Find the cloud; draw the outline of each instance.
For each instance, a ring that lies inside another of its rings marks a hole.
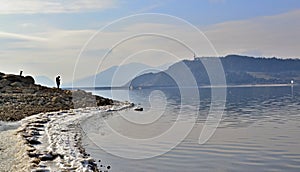
[[[156,3],[140,9],[133,13],[136,14],[141,13],[145,13],[149,11],[153,10],[160,7],[164,5],[165,4],[161,1],[160,1]]]
[[[33,41],[44,42],[48,40],[45,38],[35,36],[31,36],[20,34],[5,32],[1,32],[0,30],[0,38],[6,38],[11,39],[24,40]]]
[[[212,42],[216,48],[219,53],[223,55],[230,54],[240,54],[255,55],[259,52],[262,56],[291,57],[300,57],[300,49],[297,48],[300,42],[300,36],[299,32],[300,24],[298,21],[300,21],[300,10],[299,10],[277,15],[260,17],[248,20],[234,21],[222,23],[207,27],[204,30],[205,33]],[[255,54],[246,54],[253,52]]]
[[[0,64],[1,70],[15,70],[22,69],[35,75],[46,75],[52,78],[60,72],[64,77],[64,81],[69,81],[72,79],[75,63],[81,49],[86,42],[97,30],[90,29],[80,30],[73,30],[55,29],[51,28],[46,31],[28,35],[3,32],[0,32],[0,38],[6,38],[13,39],[9,41],[2,39],[0,50]],[[300,35],[298,31],[300,27],[300,10],[274,16],[260,17],[248,20],[234,21],[222,23],[206,27],[201,29],[216,48],[220,55],[235,54],[239,54],[284,57],[300,57],[300,49],[298,48],[300,40]],[[146,20],[140,20],[136,22],[131,21],[129,25],[117,25],[100,33],[89,45],[83,54],[79,64],[82,68],[82,72],[78,74],[77,78],[83,77],[89,75],[94,74],[104,54],[118,42],[133,35],[144,32],[155,33],[159,33],[163,35],[170,35],[185,43],[194,49],[202,49],[197,55],[202,56],[214,56],[216,55],[207,50],[211,49],[204,38],[200,40],[194,33],[192,29],[185,27],[177,23],[165,22],[160,18],[158,18],[159,22],[145,22]],[[106,67],[117,65],[121,62],[143,62],[153,66],[164,63],[177,61],[177,59],[164,52],[168,52],[176,55],[180,58],[192,58],[193,54],[183,46],[170,39],[169,40],[158,36],[145,36],[129,39],[112,51],[108,58]],[[162,51],[148,51],[144,53],[137,52],[148,49],[158,50]],[[124,59],[135,53],[138,54],[131,59]]]
[[[56,0],[47,1],[43,0],[25,0],[27,1],[21,0],[0,0],[0,14],[24,14],[47,13],[74,13],[86,11],[97,11],[116,7],[116,1],[114,0],[68,0],[64,1]]]

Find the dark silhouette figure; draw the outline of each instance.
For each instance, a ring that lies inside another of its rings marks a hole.
[[[57,76],[56,79],[57,88],[61,87],[60,86],[61,80],[60,81],[60,76]]]
[[[20,76],[22,76],[23,71],[20,71]]]

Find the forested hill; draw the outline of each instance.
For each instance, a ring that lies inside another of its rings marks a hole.
[[[273,73],[291,71],[300,71],[300,60],[298,59],[281,59],[273,57],[274,58],[259,58],[244,56],[233,55],[229,55],[223,58],[220,58],[224,67],[227,71],[234,71],[255,72],[262,72]]]
[[[141,75],[133,79],[129,85],[134,87],[157,86],[176,86],[176,81],[186,79],[187,76],[194,78],[199,86],[204,85],[210,85],[209,77],[203,64],[203,62],[210,64],[215,64],[217,60],[220,60],[223,66],[224,71],[227,84],[230,85],[253,84],[289,84],[293,79],[295,83],[300,83],[300,59],[290,59],[268,58],[260,58],[244,56],[234,55],[229,55],[225,57],[209,57],[197,58],[193,60],[184,60],[174,64],[166,70],[162,72],[156,73],[149,73]],[[190,72],[191,70],[192,76],[184,72],[187,66]]]

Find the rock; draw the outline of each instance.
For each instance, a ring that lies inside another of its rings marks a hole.
[[[41,144],[41,142],[37,140],[38,139],[34,137],[32,138],[27,138],[26,141],[30,144],[36,145],[37,144]]]
[[[29,135],[34,136],[39,136],[41,134],[37,131],[31,130],[33,131],[29,131]]]
[[[143,111],[143,108],[142,107],[138,107],[133,110],[137,111]]]
[[[10,74],[6,74],[6,75],[2,77],[5,79],[6,79],[11,82],[22,82],[22,78],[24,78],[24,77],[17,75]]]
[[[34,78],[31,76],[27,76],[23,78],[22,81],[27,84],[34,84],[35,82]]]
[[[35,82],[33,78],[34,77],[28,76],[25,77],[17,75],[8,74],[3,76],[2,77],[2,78],[7,80],[12,83],[16,82],[23,83],[24,85],[28,85],[36,83]]]
[[[51,161],[55,159],[58,155],[55,156],[51,154],[46,154],[44,155],[43,155],[39,157],[41,161]]]
[[[48,169],[42,168],[38,168],[31,171],[32,172],[50,172],[50,170]]]
[[[46,127],[42,124],[32,124],[30,125],[36,128],[41,128]]]
[[[30,162],[36,164],[38,164],[42,161],[38,158],[33,158]]]
[[[1,79],[0,82],[0,88],[1,88],[5,87],[11,83],[11,82],[6,79]]]
[[[31,158],[35,158],[39,157],[39,154],[38,154],[34,152],[30,152],[26,154]]]
[[[36,165],[38,164],[33,163],[30,165],[31,170],[32,169],[39,167]]]
[[[37,120],[32,123],[36,123],[45,124],[49,121],[51,120],[48,118],[42,118],[44,119]]]
[[[27,150],[27,152],[31,152],[31,153],[35,151],[36,149],[33,147],[29,147]]]
[[[65,90],[45,87],[40,85],[36,85],[34,79],[30,76],[23,77],[18,75],[6,74],[0,73],[0,120],[8,121],[12,121],[19,120],[27,116],[43,112],[63,110],[68,110],[72,108],[95,107],[95,106],[110,105],[114,103],[113,100],[104,98],[99,96],[95,96],[82,90]],[[31,135],[36,135],[39,133],[35,133],[26,133],[25,137],[31,137]],[[37,131],[41,131],[41,129],[33,129]]]
[[[51,153],[53,152],[49,152],[49,153],[42,155],[39,157],[41,161],[52,161],[59,156],[56,154]]]
[[[57,102],[59,99],[59,97],[55,97],[57,96],[54,97],[50,100],[53,102]]]
[[[22,93],[27,94],[32,94],[36,92],[37,91],[32,88],[26,88],[22,90]]]
[[[10,84],[11,86],[16,87],[23,87],[22,83],[20,82],[14,82]]]

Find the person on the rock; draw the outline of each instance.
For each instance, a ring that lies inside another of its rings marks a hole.
[[[57,88],[61,87],[60,86],[60,76],[57,76],[56,79]]]

